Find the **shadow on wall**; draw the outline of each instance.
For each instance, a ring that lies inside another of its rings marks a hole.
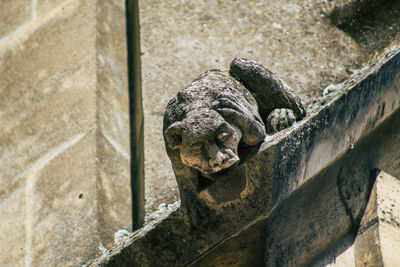
[[[384,0],[380,1],[370,0],[365,1],[355,1],[343,7],[335,7],[329,16],[332,23],[341,30],[353,38],[366,53],[370,53],[383,49],[391,43],[394,39],[399,38],[400,26],[400,1],[396,0],[397,1]]]

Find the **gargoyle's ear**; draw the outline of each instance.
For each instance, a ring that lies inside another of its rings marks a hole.
[[[181,146],[182,140],[182,122],[179,121],[174,123],[169,127],[168,127],[164,134],[168,147],[173,150],[177,149]]]

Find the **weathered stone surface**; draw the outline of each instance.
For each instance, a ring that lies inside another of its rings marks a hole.
[[[375,167],[386,168],[396,175],[400,174],[399,161],[400,145],[397,127],[400,123],[400,113],[397,111],[375,130],[357,142],[339,159],[322,172],[306,182],[299,190],[290,194],[290,199],[284,198],[268,219],[272,225],[267,229],[267,237],[270,247],[266,247],[269,261],[265,263],[271,265],[286,264],[296,266],[308,265],[312,260],[325,250],[334,245],[347,235],[353,234],[361,218],[365,201],[365,192],[368,192],[369,171]],[[312,196],[313,201],[308,204],[303,202],[303,206],[308,208],[303,212],[299,212],[300,208],[296,209],[294,204],[304,199],[295,194]],[[325,194],[329,199],[320,200],[320,193],[330,185],[335,188]],[[324,189],[315,190],[319,182],[324,183]],[[310,187],[310,193],[301,193],[306,187]],[[326,207],[326,210],[319,210],[315,207]],[[291,198],[293,207],[289,205]],[[292,217],[293,223],[289,222]],[[336,201],[331,200],[336,197]],[[308,253],[303,253],[304,249]],[[275,259],[279,261],[274,263]]]
[[[265,266],[307,266],[315,258],[347,235],[351,233],[357,226],[365,208],[374,181],[369,174],[370,170],[362,160],[359,167],[345,162],[353,162],[358,159],[345,157],[330,166],[321,173],[316,175],[280,202],[273,210],[266,221]]]
[[[390,119],[381,126],[381,130],[373,133],[361,143],[355,145],[355,149],[347,156],[340,159],[323,172],[315,176],[292,194],[275,208],[268,220],[268,222],[274,221],[276,228],[268,229],[267,239],[276,237],[275,241],[270,244],[274,247],[280,247],[282,252],[278,255],[280,260],[290,258],[296,266],[302,266],[301,257],[310,263],[306,266],[355,266],[354,256],[352,244],[354,241],[355,231],[360,220],[356,213],[363,214],[362,208],[366,203],[365,193],[358,191],[369,184],[362,179],[369,181],[369,168],[375,164],[392,168],[390,171],[400,173],[399,162],[395,163],[391,162],[392,156],[398,159],[400,146],[398,135],[398,130],[393,129],[394,125],[400,125],[400,117],[398,113],[395,119]],[[239,266],[241,262],[252,261],[256,258],[260,259],[265,256],[259,251],[264,249],[264,240],[260,241],[259,236],[265,236],[266,226],[262,227],[259,221],[267,223],[267,217],[262,217],[231,236],[203,255],[193,263],[195,266],[208,265],[214,261],[223,263],[223,259],[228,259]],[[235,256],[230,255],[230,251],[234,250],[236,244],[241,244],[241,252],[236,252]],[[287,213],[282,214],[282,208],[295,214],[290,218]],[[343,175],[347,176],[347,180],[339,177]],[[353,192],[351,197],[347,192]],[[266,265],[273,266],[273,262]],[[369,164],[363,165],[366,160]],[[280,209],[277,214],[275,209]],[[376,157],[382,160],[376,161]],[[386,140],[379,142],[375,140]]]
[[[273,153],[273,149],[265,149],[260,156],[256,156],[240,166],[232,173],[222,178],[201,192],[200,197],[193,195],[186,195],[188,201],[192,201],[188,207],[193,209],[188,213],[202,215],[200,224],[193,223],[193,217],[188,217],[185,211],[180,208],[158,224],[149,226],[139,230],[123,243],[113,249],[111,253],[106,253],[100,258],[87,264],[95,266],[122,266],[132,264],[147,266],[180,266],[189,264],[196,258],[219,242],[247,225],[253,217],[254,218],[268,210],[271,183],[270,179],[260,177],[271,177]],[[244,217],[239,214],[246,214]]]
[[[264,266],[264,249],[266,228],[265,217],[262,217],[246,227],[239,232],[232,235],[226,240],[219,245],[208,251],[189,265],[194,267],[207,266]]]
[[[328,16],[330,21],[340,29],[351,37],[357,43],[359,50],[366,54],[375,53],[391,44],[394,40],[399,39],[400,15],[400,2],[387,0],[376,1],[372,0],[335,0],[326,5],[331,12]]]
[[[335,95],[343,82],[356,73],[359,69],[367,66],[366,62],[394,40],[400,29],[400,1],[350,0],[283,0],[270,2],[261,0],[241,1],[199,1],[195,2],[186,0],[152,1],[140,0],[141,36],[143,72],[143,99],[145,116],[146,204],[147,211],[153,211],[159,204],[176,200],[178,192],[172,168],[165,151],[161,134],[163,114],[169,99],[175,96],[178,89],[183,88],[204,71],[210,69],[226,69],[232,59],[236,57],[242,57],[260,62],[292,87],[310,109],[317,107]],[[340,8],[352,2],[362,3],[389,3],[384,11],[366,17],[365,24],[358,25],[350,30],[355,34],[362,35],[361,39],[345,30],[338,29],[332,21],[330,15],[335,6]],[[324,91],[328,94],[321,96]]]
[[[169,100],[175,96],[178,90],[183,88],[204,71],[210,69],[226,69],[233,58],[242,57],[260,62],[290,85],[305,102],[306,106],[322,93],[325,87],[331,84],[341,83],[365,62],[367,55],[360,53],[355,41],[326,20],[323,11],[324,1],[301,1],[283,0],[275,3],[258,0],[245,2],[233,1],[196,2],[183,0],[174,0],[157,2],[141,0],[140,5],[142,58],[143,68],[143,95],[145,118],[145,143],[146,207],[147,211],[154,211],[160,203],[177,200],[178,192],[172,168],[165,151],[161,134],[163,113]]]
[[[268,215],[272,207],[276,213],[283,210],[290,210],[290,206],[282,207],[277,203],[288,204],[293,195],[300,196],[299,204],[312,202],[320,211],[307,210],[311,224],[301,226],[305,231],[300,233],[299,243],[279,243],[279,238],[270,244],[276,247],[276,258],[285,261],[295,262],[299,254],[303,257],[298,260],[299,265],[309,263],[326,250],[353,232],[360,221],[372,185],[370,177],[371,170],[377,167],[386,170],[395,176],[400,176],[400,146],[398,126],[400,122],[400,74],[400,48],[397,47],[378,60],[374,65],[344,85],[344,91],[317,112],[312,113],[301,122],[264,140],[256,154],[250,157],[230,175],[214,183],[203,190],[192,206],[202,208],[201,212],[209,217],[197,227],[190,225],[188,217],[179,209],[157,225],[139,231],[116,248],[89,264],[96,266],[120,266],[124,264],[161,265],[184,265],[192,262],[209,250],[214,248],[235,233],[239,232],[259,219]],[[297,239],[290,232],[293,228],[287,218],[283,218],[286,222],[282,229],[275,225],[275,237],[281,237],[287,240]],[[318,200],[325,201],[324,196],[334,198],[323,205],[318,206]],[[295,224],[298,211],[294,210],[291,216]],[[284,258],[280,257],[279,246],[289,249],[282,251]],[[309,256],[302,254],[302,250],[311,251]],[[332,211],[325,215],[325,207]],[[316,228],[324,225],[328,228]],[[302,190],[309,192],[302,195]],[[334,224],[327,224],[333,220]]]
[[[120,228],[131,229],[129,158],[129,129],[124,7],[124,1],[40,1],[1,1],[1,17],[18,6],[24,6],[30,15],[17,14],[30,19],[22,23],[20,20],[6,23],[19,29],[2,35],[0,41],[0,121],[2,128],[0,135],[0,213],[2,224],[0,231],[0,265],[19,266],[32,266],[77,265],[96,255],[99,245],[109,246],[112,242],[114,231]]]
[[[98,175],[97,185],[99,190],[98,203],[100,210],[104,208],[106,212],[100,212],[104,215],[97,214],[102,218],[98,218],[102,242],[108,244],[113,241],[113,235],[116,230],[122,228],[131,230],[131,205],[130,156],[129,101],[127,83],[127,72],[125,14],[125,1],[121,0],[115,1],[97,1],[93,11],[96,15],[96,44],[95,48],[96,54],[96,90],[97,96],[96,104],[97,112],[96,123],[98,128],[96,139],[97,143]]]
[[[395,112],[400,105],[400,64],[399,47],[396,47],[378,61],[370,68],[365,70],[353,79],[344,84],[343,92],[328,103],[313,117],[313,113],[308,121],[290,129],[297,129],[290,134],[283,136],[287,131],[283,130],[282,140],[278,142],[276,149],[281,152],[275,160],[277,172],[274,173],[274,184],[272,199],[274,205],[286,195],[346,152],[352,152],[355,143],[379,126],[386,119]],[[376,160],[376,165],[369,168],[377,167],[397,172],[397,158],[385,156],[382,143],[388,141],[383,132],[381,138],[379,157],[370,155],[366,159],[369,164],[372,160]],[[369,139],[370,144],[367,148],[376,143],[373,139]],[[262,146],[275,142],[266,140]],[[389,141],[397,145],[397,138]],[[304,126],[301,131],[296,131]]]

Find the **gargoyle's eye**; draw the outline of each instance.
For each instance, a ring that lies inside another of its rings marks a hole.
[[[231,136],[231,134],[227,132],[224,131],[224,132],[219,133],[217,136],[217,140],[220,142],[224,142],[228,140]]]

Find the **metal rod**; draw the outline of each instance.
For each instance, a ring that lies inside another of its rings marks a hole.
[[[132,203],[132,226],[133,230],[140,228],[144,222],[144,133],[143,129],[144,125],[141,84],[141,71],[140,48],[140,35],[139,12],[138,0],[126,0],[126,15],[127,29],[128,69],[129,91],[130,104],[131,156],[131,181]]]

